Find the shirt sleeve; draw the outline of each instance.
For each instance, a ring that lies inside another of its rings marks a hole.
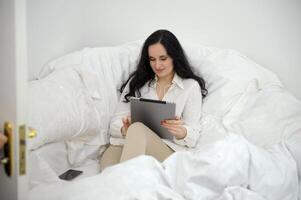
[[[121,129],[123,125],[122,120],[123,117],[131,115],[130,114],[130,104],[129,102],[127,103],[124,102],[124,97],[127,92],[128,94],[129,88],[129,83],[128,83],[122,93],[120,99],[110,123],[110,125],[109,132],[111,137],[116,138],[123,138],[122,134],[121,133]]]
[[[194,81],[189,93],[188,97],[186,101],[182,115],[182,118],[184,122],[184,127],[186,128],[187,132],[185,138],[179,140],[174,137],[174,142],[182,146],[186,146],[192,148],[196,146],[198,140],[199,140],[201,130],[201,126],[202,104],[202,94],[201,89],[199,85],[196,81]]]

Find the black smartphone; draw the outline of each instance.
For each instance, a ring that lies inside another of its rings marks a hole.
[[[78,176],[83,173],[83,171],[70,169],[68,170],[62,174],[60,175],[59,176],[60,179],[64,180],[68,180],[68,181],[73,179],[77,177]]]

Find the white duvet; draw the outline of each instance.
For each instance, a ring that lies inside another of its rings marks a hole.
[[[239,200],[243,199],[258,200],[289,200],[298,198],[298,174],[295,161],[284,144],[278,144],[267,150],[259,148],[251,144],[242,137],[232,134],[224,139],[206,146],[198,150],[190,152],[178,152],[169,157],[162,165],[152,157],[145,156],[141,156],[118,165],[108,168],[98,175],[84,179],[65,185],[64,189],[58,192],[56,199],[87,199],[91,200],[102,199],[198,199],[211,200],[219,199],[230,200],[236,199]]]
[[[208,84],[209,95],[205,98],[203,111],[202,132],[198,147],[188,152],[177,152],[170,156],[164,163],[160,163],[151,157],[141,156],[115,166],[108,168],[98,175],[69,182],[55,181],[37,185],[30,191],[30,199],[87,199],[91,200],[102,199],[193,199],[208,200],[212,199],[237,200],[297,200],[300,189],[301,157],[301,102],[288,93],[274,74],[266,70],[237,52],[230,50],[209,49],[204,47],[187,47],[186,52],[196,71],[203,74]],[[72,64],[77,64],[76,70],[92,98],[102,96],[101,104],[107,114],[102,117],[103,121],[108,121],[115,108],[118,98],[117,89],[134,68],[139,51],[140,45],[132,45],[109,48],[88,49],[75,53],[51,63],[44,69],[43,76],[52,71],[60,70]],[[73,155],[76,149],[68,149],[68,156]],[[71,140],[67,144],[78,144]],[[104,135],[105,130],[99,132]],[[97,80],[92,80],[95,75]]]

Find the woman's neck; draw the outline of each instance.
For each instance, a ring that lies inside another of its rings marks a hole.
[[[174,77],[174,73],[172,73],[172,74],[166,77],[163,77],[159,78],[158,76],[158,81],[157,82],[161,85],[170,85],[171,84]]]

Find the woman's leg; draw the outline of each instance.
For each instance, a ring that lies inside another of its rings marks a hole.
[[[161,162],[165,160],[168,156],[172,154],[174,151],[167,146],[159,137],[159,136],[146,126],[140,122],[136,122],[131,125],[128,130],[126,136],[125,142],[121,156],[120,161],[120,162],[125,161],[140,155],[150,155],[154,157],[159,161]]]
[[[102,156],[100,161],[100,165],[101,171],[107,167],[111,166],[120,162],[121,152],[122,154],[122,148],[124,147],[115,145],[110,145],[105,151]]]

